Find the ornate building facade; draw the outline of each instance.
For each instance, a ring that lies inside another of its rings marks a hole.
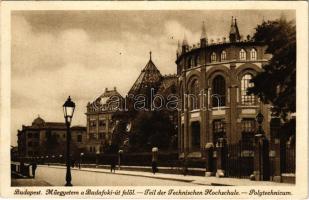
[[[149,60],[146,65],[142,68],[141,72],[129,91],[125,99],[126,103],[125,109],[115,115],[114,120],[116,125],[115,130],[115,135],[117,135],[119,148],[125,149],[129,149],[130,143],[130,137],[135,134],[136,128],[139,125],[135,123],[135,119],[139,117],[139,115],[148,112],[156,111],[161,113],[163,115],[168,116],[169,122],[173,127],[177,128],[177,110],[172,110],[166,109],[166,102],[158,102],[156,95],[160,95],[162,97],[166,100],[168,95],[174,94],[175,96],[177,93],[177,75],[173,74],[166,75],[162,75],[161,73],[152,60],[152,53],[150,52]],[[175,134],[177,137],[177,130]]]
[[[266,46],[262,43],[253,41],[248,35],[246,39],[241,38],[236,19],[232,19],[229,36],[229,38],[224,38],[215,42],[212,40],[209,42],[207,37],[205,24],[203,23],[200,43],[190,47],[185,37],[181,46],[178,45],[176,65],[177,63],[177,69],[179,92],[181,99],[181,108],[178,117],[178,140],[179,158],[205,158],[203,153],[206,146],[213,146],[217,144],[219,138],[225,138],[228,144],[234,144],[241,140],[252,141],[257,127],[255,118],[259,111],[264,115],[263,129],[269,134],[269,127],[270,115],[269,106],[261,103],[257,97],[247,94],[247,88],[253,85],[250,81],[256,74],[262,70],[262,66],[269,61],[270,55],[265,54]]]
[[[97,98],[91,103],[89,102],[87,106],[86,119],[87,117],[87,151],[91,153],[100,153],[104,152],[104,148],[111,144],[113,136],[113,132],[116,124],[112,118],[113,114],[121,109],[124,101],[123,97],[120,95],[115,86],[115,88],[111,90],[105,89],[104,93]]]

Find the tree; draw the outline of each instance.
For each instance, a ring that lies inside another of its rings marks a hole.
[[[131,151],[142,151],[140,150],[149,151],[153,147],[157,147],[160,149],[165,149],[165,150],[169,148],[171,144],[172,138],[176,133],[173,124],[169,118],[169,114],[162,111],[153,111],[151,112],[139,112],[135,119],[133,121],[134,130],[132,134],[129,139],[130,147]]]
[[[264,22],[256,27],[256,32],[253,38],[256,42],[264,42],[267,46],[266,53],[272,55],[269,63],[263,66],[263,71],[253,78],[254,87],[249,89],[248,93],[257,95],[263,103],[269,103],[273,106],[272,113],[275,116],[280,117],[287,122],[289,121],[287,118],[288,114],[296,112],[296,28],[295,21],[288,21],[282,17],[277,20]]]

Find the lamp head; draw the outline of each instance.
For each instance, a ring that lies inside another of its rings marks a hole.
[[[66,119],[66,122],[70,124],[72,120],[75,108],[75,103],[71,100],[70,96],[69,96],[65,103],[63,105],[64,118]]]

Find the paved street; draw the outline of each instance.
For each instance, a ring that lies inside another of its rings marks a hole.
[[[77,168],[72,168],[72,184],[75,186],[165,186],[179,186],[214,185],[248,186],[292,186],[293,184],[270,182],[272,181],[251,181],[248,179],[226,178],[209,177],[201,176],[185,176],[177,174],[169,174],[157,173],[154,175],[149,172],[133,171],[119,170],[121,171],[116,170],[116,173],[111,173],[108,169],[94,168],[83,168],[80,170]],[[61,186],[65,184],[65,178],[66,168],[63,166],[38,166],[36,174],[36,180],[43,180],[54,186]],[[40,185],[40,182],[35,183]]]
[[[196,185],[190,182],[193,180],[187,180],[168,178],[164,178],[164,176],[158,174],[154,175],[150,173],[143,172],[144,176],[138,172],[136,176],[134,172],[124,174],[122,171],[116,171],[116,173],[112,173],[108,170],[100,169],[91,169],[91,168],[80,170],[76,169],[71,170],[72,176],[72,184],[75,186],[145,186],[145,185],[149,186],[170,185],[177,186]],[[65,184],[65,174],[66,172],[65,167],[59,166],[38,166],[36,174],[37,178],[45,180],[49,183],[56,186],[61,186]]]

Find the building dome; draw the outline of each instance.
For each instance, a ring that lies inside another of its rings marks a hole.
[[[32,125],[35,125],[40,126],[44,124],[46,122],[39,116],[35,119],[34,120],[32,123]]]

